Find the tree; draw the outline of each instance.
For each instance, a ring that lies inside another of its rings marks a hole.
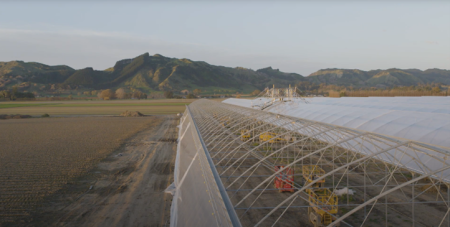
[[[165,91],[164,93],[164,97],[169,98],[173,98],[173,92],[171,91]]]
[[[261,93],[261,91],[257,89],[255,90],[250,94],[253,96],[255,96]]]
[[[194,89],[193,91],[194,95],[197,95],[201,93],[202,91],[199,89]]]
[[[124,99],[126,97],[126,93],[124,89],[122,88],[120,88],[116,90],[115,94],[118,99]]]
[[[94,91],[91,91],[91,95],[94,95],[92,96],[97,95],[98,92],[96,90],[92,90]]]
[[[70,95],[67,97],[71,100],[74,98],[72,97],[74,96]]]
[[[102,98],[105,100],[109,100],[114,98],[115,96],[114,92],[110,89],[105,89],[107,90],[103,90],[101,93]]]
[[[100,92],[97,93],[96,91],[97,96],[99,99],[103,99],[102,93]]]
[[[17,92],[15,96],[13,97],[18,98],[35,98],[35,95],[33,93],[29,92]]]
[[[433,88],[432,87],[432,92],[435,93],[440,93],[441,91],[441,90],[438,86]]]
[[[16,94],[18,91],[18,87],[17,86],[13,86],[12,90],[12,94],[15,95],[16,95]]]
[[[143,99],[145,98],[146,100],[147,96],[145,93],[144,93],[138,90],[135,90],[132,94],[132,98]]]
[[[12,93],[8,90],[3,90],[1,93],[4,98],[10,98],[11,94]]]
[[[195,99],[196,98],[195,95],[191,94],[189,94],[185,97],[188,99]]]

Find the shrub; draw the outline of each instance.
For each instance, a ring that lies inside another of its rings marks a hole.
[[[256,96],[261,93],[261,91],[257,89],[255,90],[251,93],[252,96]]]
[[[164,97],[169,98],[173,98],[173,92],[171,91],[165,91],[164,93]]]
[[[50,117],[50,115],[46,113],[40,116],[44,118],[46,117]]]
[[[124,89],[122,88],[120,88],[116,90],[115,94],[118,99],[124,99],[126,97],[126,93]]]
[[[107,90],[103,90],[101,93],[101,97],[105,100],[109,100],[114,98],[115,97],[115,93],[110,89],[105,89]]]

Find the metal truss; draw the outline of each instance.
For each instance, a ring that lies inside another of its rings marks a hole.
[[[231,202],[243,226],[282,226],[287,225],[314,226],[310,221],[310,213],[314,210],[330,218],[329,226],[422,226],[450,226],[450,167],[449,163],[450,149],[358,130],[231,105],[203,99],[193,102],[188,108],[197,128],[198,132],[208,152]],[[312,202],[310,192],[316,190],[319,182],[325,182],[321,188],[330,190],[338,199],[337,205],[338,212],[332,213],[326,202],[322,204]],[[274,180],[277,176],[289,174],[286,170],[292,170],[295,181],[288,183],[295,191],[281,193],[273,186]],[[324,174],[314,178],[303,171],[305,166],[314,166],[323,170]],[[271,139],[267,140],[261,139],[270,132]]]

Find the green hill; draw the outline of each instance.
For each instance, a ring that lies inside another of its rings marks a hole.
[[[304,81],[317,84],[362,87],[410,86],[425,83],[437,83],[450,84],[450,70],[430,69],[423,71],[416,69],[393,69],[364,71],[356,69],[322,69],[306,77],[295,73],[286,73],[271,67],[255,70],[239,67],[235,68],[211,65],[205,62],[165,57],[158,54],[151,56],[146,53],[134,58],[117,61],[115,65],[105,70],[96,70],[89,68],[75,70],[67,66],[50,66],[33,62],[26,63],[22,61],[0,62],[0,90],[9,89],[13,86],[18,86],[21,91],[47,91],[83,89],[115,89],[121,87],[129,89],[138,89],[142,91],[163,91],[170,90],[176,92],[183,90],[192,90],[198,88],[208,93],[217,92],[241,92],[248,93],[256,89],[261,90],[274,84],[278,87],[286,87]]]
[[[306,79],[317,84],[323,83],[328,85],[332,84],[342,86],[367,87],[384,87],[403,86],[407,86],[430,83],[435,83],[450,84],[450,70],[430,69],[423,71],[416,69],[405,69],[407,70],[397,69],[377,70],[365,71],[354,69],[324,69],[311,74]]]
[[[22,61],[13,61],[9,62],[0,62],[0,88],[4,87],[8,84],[14,85],[15,84],[29,81],[29,82],[46,84],[44,83],[60,83],[64,82],[67,78],[75,72],[75,70],[67,66],[50,66],[39,63],[32,62],[26,63]]]
[[[159,91],[172,90],[172,91],[191,90],[199,88],[205,91],[211,91],[219,89],[248,92],[258,89],[262,89],[273,84],[280,86],[284,86],[288,84],[293,84],[304,79],[302,75],[291,73],[284,73],[268,68],[255,71],[253,70],[240,67],[234,68],[219,66],[214,66],[202,61],[192,61],[188,59],[183,59],[169,58],[158,54],[151,56],[147,53],[134,58],[118,61],[115,66],[104,71],[95,71],[90,68],[79,70],[66,80],[64,84],[78,85],[100,89],[122,87],[138,88],[142,90],[155,90]]]
[[[63,84],[66,85],[80,86],[89,87],[95,87],[99,84],[103,83],[111,79],[112,77],[110,72],[104,71],[97,71],[92,68],[89,67],[87,68],[75,71],[72,75],[65,80]]]
[[[370,75],[366,72],[356,69],[323,69],[325,70],[320,70],[308,76],[307,79],[311,82],[318,84],[323,83],[328,84],[332,84],[342,86],[350,86],[348,85],[357,86],[361,86],[365,85],[365,81],[369,79]]]

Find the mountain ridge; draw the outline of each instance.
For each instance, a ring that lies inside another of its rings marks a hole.
[[[254,70],[242,67],[230,67],[211,65],[204,61],[195,61],[184,58],[170,58],[159,54],[151,55],[145,53],[136,57],[117,61],[114,66],[103,70],[96,70],[91,67],[76,70],[66,65],[49,66],[41,63],[20,61],[0,62],[0,91],[15,86],[24,91],[43,91],[61,89],[65,90],[82,89],[115,89],[121,87],[152,92],[191,90],[198,88],[207,91],[237,92],[246,93],[257,89],[261,90],[274,84],[278,87],[284,87],[302,82],[331,85],[361,87],[379,87],[408,86],[431,83],[438,83],[450,85],[450,70],[436,69],[421,70],[417,69],[401,69],[393,68],[384,70],[380,69],[367,71],[356,69],[342,69],[332,68],[319,70],[306,77],[296,73],[287,73],[270,67]]]
[[[315,72],[306,77],[310,82],[319,84],[323,83],[328,84],[332,84],[340,86],[369,87],[378,87],[409,86],[432,83],[440,83],[450,85],[450,70],[440,69],[431,69],[423,70],[415,69],[404,69],[392,68],[383,70],[381,69],[365,71],[357,69],[343,69],[332,68],[328,69],[322,69]]]

